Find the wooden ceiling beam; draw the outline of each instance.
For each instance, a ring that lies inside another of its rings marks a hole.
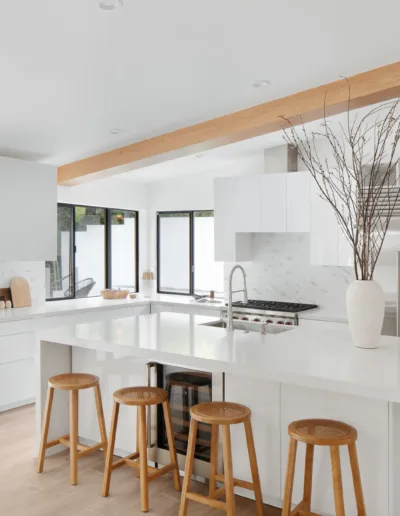
[[[283,117],[288,119],[294,124],[298,124],[302,117],[306,122],[322,118],[325,98],[327,115],[333,115],[346,111],[350,84],[351,92],[351,109],[358,108],[400,96],[400,62],[388,65],[285,97],[191,126],[135,143],[58,167],[58,183],[64,185],[78,184],[98,178],[113,175],[217,147],[280,130],[283,125]]]

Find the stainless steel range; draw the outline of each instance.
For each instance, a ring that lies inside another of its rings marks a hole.
[[[289,326],[298,326],[298,315],[299,313],[319,308],[315,304],[293,303],[273,301],[253,300],[249,300],[246,302],[232,302],[232,310],[233,320],[247,322],[257,325],[265,325],[273,324]],[[228,312],[228,307],[222,309],[222,315],[223,319],[227,318]]]

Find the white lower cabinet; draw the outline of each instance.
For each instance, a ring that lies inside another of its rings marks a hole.
[[[226,401],[241,403],[250,408],[252,412],[252,422],[255,445],[264,503],[278,505],[281,494],[280,475],[280,439],[280,383],[273,382],[229,374],[225,374],[225,397]],[[251,481],[251,476],[244,429],[244,425],[231,425],[233,460],[234,477],[244,480]],[[247,497],[252,496],[252,492],[236,488],[237,492]]]
[[[352,425],[357,429],[359,437],[357,443],[357,447],[367,513],[370,516],[388,516],[389,458],[388,454],[389,440],[389,408],[387,402],[296,386],[282,384],[281,397],[282,453],[281,474],[283,495],[289,440],[287,429],[290,422],[300,419],[311,418],[328,418],[340,420]],[[319,514],[334,515],[335,513],[329,448],[316,447],[313,478],[312,511]],[[350,465],[347,447],[341,447],[341,461],[346,515],[357,515]],[[295,481],[292,504],[298,504],[302,498],[304,471],[305,445],[299,442],[297,454]]]
[[[34,367],[35,367],[35,336],[34,332],[26,332],[0,336],[0,412],[31,403],[35,401]]]
[[[21,360],[14,362],[0,364],[0,412],[35,402],[35,384],[34,380],[35,364],[35,358]]]
[[[124,355],[118,356],[118,353],[114,353],[76,348],[72,348],[72,371],[89,373],[99,376],[107,433],[109,429],[113,406],[113,392],[123,387],[146,385],[148,381],[147,377],[148,371],[146,363],[140,359]],[[90,442],[94,441],[98,442],[100,438],[93,388],[79,391],[79,435]],[[132,453],[136,447],[136,407],[120,406],[118,428],[115,447],[117,455]]]

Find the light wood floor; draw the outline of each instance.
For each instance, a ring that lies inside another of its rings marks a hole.
[[[110,495],[107,499],[101,496],[104,462],[104,456],[100,451],[79,460],[79,485],[74,487],[69,485],[69,459],[67,450],[45,460],[44,474],[37,474],[35,470],[35,427],[34,406],[29,406],[0,414],[0,514],[6,516],[137,516],[142,515],[140,508],[139,483],[132,469],[123,467],[114,471],[112,476]],[[178,516],[180,495],[174,489],[171,475],[167,475],[150,484],[150,514],[162,516]],[[217,516],[224,513],[189,501],[188,516]],[[236,497],[237,516],[249,516],[256,513],[254,502],[240,497]],[[265,516],[280,516],[281,511],[265,505]],[[204,485],[192,482],[193,487],[200,493],[205,489]]]

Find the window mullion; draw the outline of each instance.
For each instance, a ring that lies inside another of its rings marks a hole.
[[[194,213],[192,210],[190,213],[190,226],[189,224],[190,237],[189,242],[190,240],[190,253],[189,251],[190,259],[190,294],[193,295],[194,293]]]
[[[111,248],[112,244],[111,227],[111,209],[105,209],[105,283],[106,289],[112,289],[112,255]]]
[[[72,240],[71,245],[72,257],[71,255],[72,260],[71,271],[71,285],[72,289],[71,290],[72,296],[75,300],[75,290],[76,258],[76,239],[75,235],[76,227],[76,222],[75,218],[76,210],[74,205],[70,208],[72,213],[71,222],[72,227],[71,230],[71,238]]]

